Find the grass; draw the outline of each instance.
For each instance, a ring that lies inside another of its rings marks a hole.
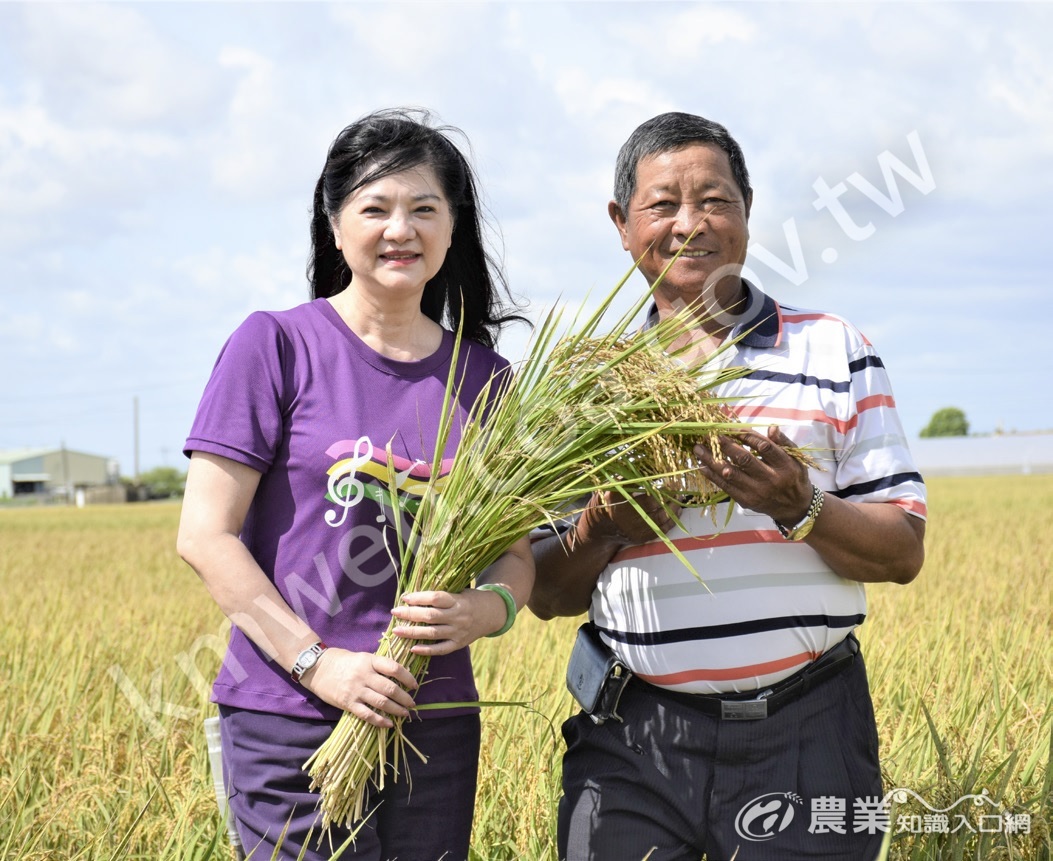
[[[81,509],[45,508],[0,511],[0,683],[0,858],[21,861],[52,859],[226,859],[230,853],[215,810],[201,721],[215,712],[207,693],[225,638],[226,624],[193,574],[173,552],[178,505],[138,505]],[[1053,731],[1053,604],[1050,581],[1053,570],[1053,475],[931,480],[927,563],[915,584],[869,586],[870,617],[861,630],[878,718],[887,788],[908,787],[932,806],[945,807],[964,794],[986,792],[1003,807],[1030,816],[1030,832],[1007,842],[1003,834],[895,834],[887,858],[1050,861],[1053,788],[1049,765]],[[488,699],[532,701],[534,711],[510,707],[486,710],[472,861],[553,861],[562,743],[558,725],[573,709],[561,681],[577,619],[542,623],[524,612],[509,635],[473,646],[480,691]],[[899,807],[894,817],[922,810]]]

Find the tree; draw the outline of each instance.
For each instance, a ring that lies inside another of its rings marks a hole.
[[[940,437],[963,436],[968,435],[969,425],[964,412],[960,409],[953,407],[947,407],[938,410],[934,413],[928,424],[920,433],[920,437]]]
[[[177,496],[182,496],[185,484],[186,475],[174,468],[168,467],[159,467],[140,474],[140,484],[147,490],[147,497],[151,499],[162,499]]]

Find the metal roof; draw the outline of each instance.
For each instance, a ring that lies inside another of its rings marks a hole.
[[[27,447],[18,449],[0,449],[0,464],[9,464],[53,454],[61,454],[64,449],[57,447]],[[98,455],[73,449],[65,449],[66,454],[98,458],[104,460],[113,460],[112,456]]]
[[[56,452],[62,451],[53,447],[43,448],[27,448],[0,450],[0,463],[7,464],[39,457]]]

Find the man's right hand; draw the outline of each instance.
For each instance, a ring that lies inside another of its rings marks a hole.
[[[541,620],[560,616],[576,616],[588,610],[599,576],[615,554],[623,547],[656,539],[655,526],[664,533],[674,526],[674,517],[679,516],[680,507],[671,505],[667,511],[657,501],[642,495],[632,497],[654,524],[649,523],[632,504],[613,491],[603,494],[594,494],[574,525],[564,535],[552,535],[535,541],[532,546],[537,571],[529,607]]]
[[[601,494],[594,494],[581,515],[570,537],[572,546],[579,543],[596,543],[618,547],[648,542],[656,538],[655,525],[664,533],[668,533],[675,524],[674,517],[680,515],[680,506],[672,506],[666,509],[656,499],[643,495],[636,495],[632,497],[654,525],[646,520],[629,502],[612,491]]]

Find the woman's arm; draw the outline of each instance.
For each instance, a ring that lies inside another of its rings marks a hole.
[[[260,480],[260,473],[250,467],[213,454],[194,452],[188,472],[177,541],[177,552],[195,570],[222,611],[271,658],[287,669],[292,667],[299,653],[317,640],[310,627],[290,609],[238,536]]]
[[[220,608],[261,650],[288,672],[295,663],[300,652],[321,639],[293,611],[238,537],[259,483],[260,474],[252,468],[212,453],[194,452],[189,467],[177,541],[178,554],[195,570]],[[329,647],[301,680],[303,686],[325,701],[378,726],[392,726],[391,721],[376,710],[404,717],[415,704],[404,688],[414,689],[417,685],[410,672],[391,659]]]

